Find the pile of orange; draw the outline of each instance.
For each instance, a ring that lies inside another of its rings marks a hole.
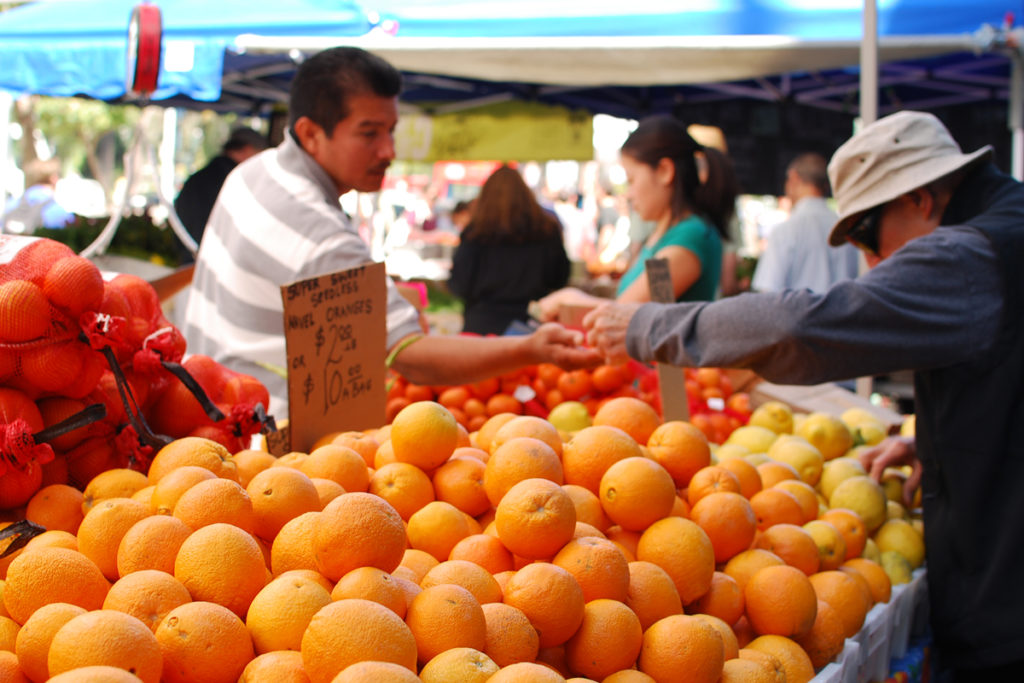
[[[159,451],[147,476],[125,469],[103,473],[82,492],[60,485],[44,488],[28,504],[26,516],[49,529],[0,563],[0,670],[5,680],[47,680],[240,681],[586,681],[678,680],[717,681],[721,678],[808,680],[840,650],[875,602],[888,600],[889,578],[875,562],[850,556],[835,569],[819,570],[819,546],[801,525],[772,522],[785,508],[775,498],[756,508],[752,499],[765,489],[757,467],[740,457],[715,464],[705,434],[687,422],[665,422],[640,398],[622,396],[604,404],[595,422],[566,441],[541,417],[499,412],[468,434],[448,408],[433,401],[413,401],[381,429],[327,436],[313,450],[275,458],[259,450],[230,454],[216,442],[194,437],[177,440]],[[842,532],[859,531],[846,515]],[[799,509],[795,495],[778,488]]]

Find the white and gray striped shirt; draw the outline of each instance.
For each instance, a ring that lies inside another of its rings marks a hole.
[[[231,172],[220,191],[202,239],[185,314],[184,329],[189,353],[206,355],[233,370],[254,376],[266,385],[272,397],[269,412],[279,419],[288,416],[287,383],[282,374],[287,364],[280,285],[373,262],[369,251],[340,207],[336,188],[328,175],[294,140],[288,133],[283,143],[242,163]],[[388,278],[387,345],[389,349],[406,336],[420,331],[417,313]]]

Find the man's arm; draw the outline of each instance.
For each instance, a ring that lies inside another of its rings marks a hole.
[[[603,358],[596,350],[579,346],[583,339],[582,333],[554,324],[545,324],[529,336],[482,337],[464,336],[425,336],[401,349],[404,339],[393,347],[399,350],[392,367],[412,382],[419,384],[464,384],[499,375],[526,366],[548,361],[567,369],[595,367],[603,362]]]

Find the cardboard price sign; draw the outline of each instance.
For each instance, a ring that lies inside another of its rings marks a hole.
[[[685,388],[685,376],[682,369],[668,364],[656,363],[659,380],[659,390],[664,421],[689,421],[689,406]],[[659,303],[673,303],[675,298],[667,259],[647,259],[645,263],[651,301]]]
[[[330,432],[356,430],[378,427],[384,423],[386,391],[385,384],[386,316],[387,294],[384,263],[375,263],[284,285],[281,289],[284,306],[284,323],[288,364],[290,450],[308,451],[317,439]]]

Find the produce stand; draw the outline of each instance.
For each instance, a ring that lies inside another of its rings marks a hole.
[[[866,683],[870,681],[884,681],[889,678],[891,672],[901,670],[894,664],[906,657],[911,646],[911,637],[921,635],[925,630],[928,608],[926,571],[924,567],[914,571],[912,580],[908,583],[893,586],[889,602],[876,604],[867,614],[863,627],[854,637],[846,640],[843,650],[834,661],[829,663],[812,679],[812,683]]]

